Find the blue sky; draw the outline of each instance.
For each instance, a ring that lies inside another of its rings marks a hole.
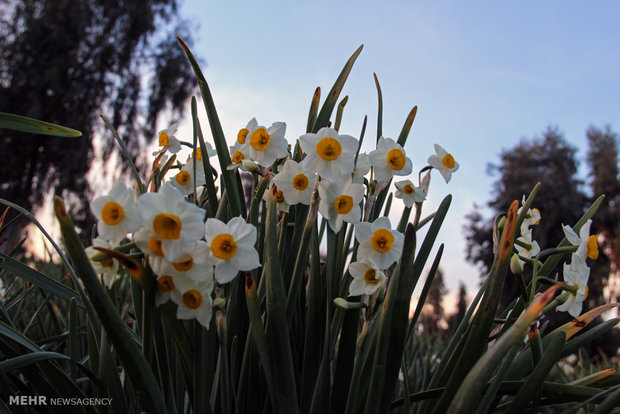
[[[342,94],[349,96],[340,132],[358,137],[364,115],[369,115],[365,146],[369,152],[376,133],[377,100],[373,77],[375,71],[381,84],[384,104],[383,136],[396,138],[410,109],[418,104],[418,114],[405,148],[418,172],[438,142],[454,155],[461,167],[448,185],[434,171],[426,211],[431,212],[448,192],[454,195],[452,207],[439,239],[447,245],[442,262],[447,288],[456,290],[460,279],[472,290],[478,286],[478,270],[464,261],[463,219],[474,203],[483,204],[488,200],[493,178],[486,175],[486,164],[497,161],[501,150],[514,146],[521,138],[538,135],[550,125],[558,126],[570,143],[578,148],[577,156],[584,161],[586,148],[585,131],[589,125],[620,127],[620,2],[605,1],[589,2],[414,2],[395,1],[375,2],[240,1],[216,2],[186,0],[181,13],[198,24],[193,52],[203,60],[203,70],[211,88],[228,140],[254,116],[262,125],[281,120],[287,123],[287,137],[290,143],[304,133],[310,99],[317,85],[326,95],[347,59],[361,44],[365,44]],[[579,173],[586,178],[585,167]]]

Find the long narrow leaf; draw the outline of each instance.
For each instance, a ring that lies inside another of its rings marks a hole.
[[[49,135],[63,137],[79,137],[83,135],[80,131],[70,128],[42,121],[28,117],[19,115],[0,112],[0,128],[4,128],[18,131],[44,135]]]

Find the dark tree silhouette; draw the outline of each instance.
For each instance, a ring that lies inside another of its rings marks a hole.
[[[593,220],[591,231],[599,236],[599,257],[592,265],[592,274],[599,276],[609,275],[613,268],[617,270],[620,268],[620,177],[618,163],[618,136],[607,126],[604,131],[592,126],[586,132],[589,146],[587,157],[590,170],[590,186],[594,198],[601,194],[607,195]],[[602,292],[608,278],[600,277],[589,279],[589,306],[595,306],[617,298],[608,298],[604,300]]]
[[[91,194],[86,177],[93,159],[93,136],[103,132],[100,114],[106,115],[118,130],[135,158],[148,140],[152,140],[159,115],[171,110],[179,116],[189,95],[194,91],[194,79],[182,49],[178,46],[174,35],[179,34],[189,42],[188,24],[179,18],[176,0],[116,1],[112,0],[26,0],[20,1],[0,0],[0,112],[11,112],[82,130],[83,138],[71,139],[30,135],[0,129],[0,143],[3,153],[0,165],[0,191],[3,197],[30,209],[41,204],[42,198],[51,190],[73,201],[73,212],[83,229],[90,221],[88,203]],[[117,149],[110,139],[103,147],[101,155],[106,159]]]
[[[539,180],[542,185],[533,205],[540,210],[542,217],[539,225],[533,228],[533,236],[542,248],[555,246],[564,237],[561,224],[574,224],[583,213],[588,200],[581,189],[583,183],[576,176],[578,165],[575,156],[576,149],[567,143],[560,132],[554,128],[548,128],[539,139],[523,140],[513,148],[503,151],[500,155],[499,165],[491,165],[489,169],[492,174],[497,174],[498,178],[494,184],[492,199],[487,203],[495,214],[505,214],[513,200],[521,200],[523,195],[527,195]],[[492,230],[493,218],[484,219],[476,208],[468,216],[470,222],[466,225],[465,232],[467,243],[467,259],[471,262],[479,265],[483,276],[487,274],[491,266],[493,258],[492,247]],[[520,293],[515,277],[509,274],[506,280],[502,301],[505,306]],[[562,270],[559,266],[554,272]]]

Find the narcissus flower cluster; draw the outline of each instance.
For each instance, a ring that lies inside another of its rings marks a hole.
[[[162,183],[153,184],[150,191],[136,197],[135,191],[118,182],[107,195],[94,199],[90,206],[98,221],[97,229],[99,235],[89,253],[95,267],[109,287],[118,271],[118,262],[101,255],[94,247],[112,249],[128,236],[143,254],[157,281],[156,305],[172,300],[177,306],[177,317],[181,319],[195,319],[204,326],[209,327],[215,286],[230,283],[240,271],[250,271],[262,266],[255,245],[257,241],[257,229],[240,217],[234,217],[226,223],[214,218],[205,219],[206,211],[200,206],[201,187],[206,185],[207,177],[200,149],[194,149],[184,164],[175,160],[183,145],[193,146],[177,138],[177,125],[173,125],[157,133],[156,168],[166,167],[159,178]],[[370,184],[377,192],[388,186],[394,176],[406,176],[412,173],[413,164],[403,147],[391,138],[379,137],[375,151],[360,152],[360,142],[352,136],[339,133],[337,129],[327,127],[299,136],[296,158],[286,139],[286,123],[274,122],[269,126],[263,126],[253,117],[237,134],[230,148],[231,165],[225,166],[228,170],[242,169],[269,178],[269,184],[263,196],[263,200],[276,199],[278,212],[289,213],[291,206],[318,204],[318,210],[332,232],[339,233],[347,223],[354,226],[360,261],[351,263],[348,269],[351,276],[350,295],[372,295],[386,283],[390,267],[401,258],[404,235],[392,227],[389,218],[381,217],[370,223],[363,208],[370,196]],[[409,180],[395,182],[395,197],[402,199],[407,208],[425,200],[427,192]],[[430,168],[438,168],[444,177],[459,167],[447,152],[439,165],[429,157]],[[207,158],[216,152],[207,144]],[[370,182],[365,178],[371,171]]]

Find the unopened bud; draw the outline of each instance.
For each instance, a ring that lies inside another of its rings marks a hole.
[[[510,262],[510,269],[513,274],[518,275],[522,274],[523,272],[523,267],[521,262],[517,254],[516,253],[512,255]]]

